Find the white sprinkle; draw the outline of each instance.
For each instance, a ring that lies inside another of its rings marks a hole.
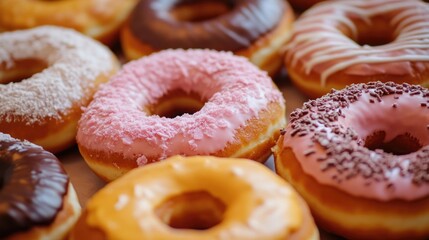
[[[121,210],[129,201],[129,197],[127,195],[123,194],[121,194],[118,199],[114,206],[116,210]]]

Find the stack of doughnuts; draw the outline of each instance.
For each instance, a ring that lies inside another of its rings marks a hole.
[[[182,48],[186,49],[193,48],[207,48],[222,51],[231,51],[239,55],[247,57],[250,61],[273,76],[282,66],[281,48],[289,36],[294,16],[290,6],[283,0],[268,0],[196,1],[177,0],[171,1],[141,0],[137,5],[121,33],[121,42],[127,59],[136,59],[164,49],[175,48]]]

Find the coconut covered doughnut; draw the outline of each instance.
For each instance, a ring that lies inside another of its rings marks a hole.
[[[68,233],[78,219],[81,210],[78,201],[77,197],[69,178],[58,160],[54,155],[33,144],[15,139],[6,134],[0,133],[0,238],[8,240],[31,239],[63,239]]]
[[[203,156],[187,157],[175,156],[165,161],[131,171],[130,173],[108,185],[90,199],[84,212],[71,234],[71,240],[86,239],[100,240],[105,239],[185,239],[189,240],[212,239],[239,239],[243,240],[258,239],[287,239],[296,240],[319,239],[318,232],[306,204],[287,183],[260,164],[241,159],[227,159]]]
[[[107,48],[93,40],[74,31],[56,27],[40,27],[34,29],[11,32],[0,34],[0,131],[7,133],[16,138],[28,140],[43,147],[48,151],[57,152],[66,148],[75,142],[77,122],[82,112],[81,107],[87,105],[92,98],[93,93],[97,90],[100,83],[106,82],[111,75],[117,70],[118,66],[116,58]]]
[[[42,0],[0,0],[0,32],[32,28],[44,25],[55,25],[74,29],[86,35],[101,41],[106,44],[112,44],[118,35],[119,29],[128,16],[137,1],[138,0],[75,0],[71,1],[61,0],[54,1]]]
[[[391,81],[399,83],[405,82],[429,86],[429,4],[416,0],[405,1],[399,0],[375,0],[373,1],[330,1],[319,4],[304,13],[295,24],[291,38],[287,45],[285,61],[288,72],[296,86],[306,94],[312,97],[318,97],[329,92],[331,88],[340,89],[352,83],[361,83],[379,80],[384,82]]]
[[[266,71],[272,76],[279,70],[282,64],[282,53],[280,49],[286,41],[289,35],[294,16],[290,6],[283,0],[240,0],[200,1],[178,0],[169,1],[141,0],[137,5],[132,14],[130,19],[121,32],[121,42],[127,59],[136,59],[160,50],[174,48],[192,48],[211,49],[225,51],[232,51],[237,54],[247,57],[250,61]]]
[[[264,162],[270,154],[270,149],[279,135],[279,130],[285,125],[285,107],[282,95],[265,72],[258,69],[244,58],[235,56],[229,53],[206,50],[166,50],[127,64],[111,81],[102,87],[86,110],[79,122],[77,140],[81,154],[92,169],[104,179],[113,180],[133,168],[161,160],[174,155],[212,155],[226,157],[242,157]]]
[[[298,109],[291,114],[290,122],[279,139],[275,151],[276,171],[289,181],[301,194],[309,205],[316,220],[323,228],[347,238],[362,239],[402,239],[427,239],[429,235],[429,109],[429,90],[415,85],[373,82],[368,84],[353,85],[341,91],[334,92],[319,99],[305,103],[303,109]]]

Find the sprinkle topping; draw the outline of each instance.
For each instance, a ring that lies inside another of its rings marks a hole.
[[[291,113],[289,126],[285,130],[284,146],[292,146],[295,153],[299,152],[303,159],[302,164],[312,161],[319,170],[313,170],[319,174],[327,174],[332,182],[341,183],[360,180],[367,185],[378,183],[382,184],[385,188],[399,188],[398,180],[402,178],[408,179],[413,187],[429,186],[429,135],[427,131],[429,120],[429,110],[420,103],[429,99],[429,90],[422,87],[406,84],[372,82],[368,84],[358,84],[352,85],[341,91],[333,91],[324,97],[306,102],[303,107]],[[415,138],[422,147],[417,151],[403,155],[395,155],[379,149],[372,150],[364,146],[366,138],[376,131],[385,131],[384,141],[390,141],[401,134],[407,134]],[[395,195],[397,198],[400,190],[396,189]],[[393,112],[387,112],[386,108]],[[299,146],[304,142],[305,146]]]

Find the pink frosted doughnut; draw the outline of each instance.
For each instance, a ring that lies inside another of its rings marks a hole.
[[[428,239],[429,233],[429,90],[417,85],[375,82],[352,85],[340,91],[336,91],[321,98],[307,102],[302,109],[295,110],[291,115],[290,122],[279,139],[274,153],[277,172],[291,183],[307,201],[319,226],[348,239],[377,239],[381,236],[385,239]]]
[[[117,75],[96,94],[93,101],[85,111],[78,125],[77,141],[82,155],[92,170],[106,180],[112,180],[124,174],[133,168],[161,160],[174,155],[207,155],[248,158],[262,162],[266,160],[279,134],[279,130],[285,123],[285,107],[283,97],[266,73],[256,68],[244,58],[235,56],[229,53],[206,50],[166,50],[127,64]]]

